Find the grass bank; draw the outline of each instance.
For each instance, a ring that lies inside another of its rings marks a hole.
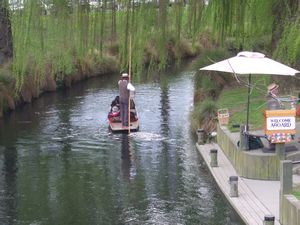
[[[247,101],[248,89],[244,83],[239,83],[233,80],[232,80],[230,84],[223,88],[215,89],[220,93],[215,97],[207,97],[201,102],[196,103],[195,111],[194,113],[203,119],[197,121],[198,126],[208,130],[210,132],[216,129],[216,125],[218,122],[218,110],[223,109],[228,109],[229,115],[229,121],[228,128],[232,131],[238,131],[239,128],[233,128],[237,125],[245,124],[246,120],[247,108]],[[255,130],[263,128],[263,111],[266,106],[266,94],[267,86],[270,80],[270,77],[259,77],[257,76],[252,79],[254,83],[250,96],[249,119],[249,125],[251,130]],[[224,76],[228,76],[233,79],[231,74],[223,75]],[[246,77],[240,79],[246,82]],[[207,106],[207,102],[211,103],[209,107]],[[209,116],[205,115],[209,112]],[[201,107],[201,110],[196,109]],[[207,124],[212,124],[208,127]],[[213,125],[211,120],[213,120]]]

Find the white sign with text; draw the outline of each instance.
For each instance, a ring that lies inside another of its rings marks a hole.
[[[291,130],[295,129],[296,125],[295,121],[295,117],[291,116],[286,116],[282,117],[271,117],[267,118],[267,130]]]

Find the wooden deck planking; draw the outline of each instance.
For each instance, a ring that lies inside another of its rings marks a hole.
[[[238,176],[235,170],[225,155],[221,150],[218,145],[214,144],[208,144],[206,145],[197,146],[197,147],[213,176],[220,187],[221,190],[230,203],[240,216],[246,224],[255,225],[257,224],[262,225],[265,215],[272,215],[272,213],[256,196],[253,192],[239,176],[238,185],[239,197],[230,197],[229,194],[230,190],[229,179],[230,176]],[[210,167],[210,149],[218,149],[218,167]],[[280,225],[278,218],[275,218],[275,224]]]
[[[223,170],[222,164],[221,164],[218,171],[214,170],[218,168],[212,168],[218,175],[215,176],[217,183],[221,184],[221,190],[223,186],[223,192],[225,196],[231,200],[234,204],[233,206],[236,210],[244,208],[248,208],[250,207],[254,210],[248,210],[244,211],[242,216],[240,215],[241,217],[245,217],[244,221],[248,221],[247,224],[261,224],[262,220],[258,220],[257,217],[258,217],[257,213],[260,209],[258,211],[256,205],[251,204],[251,199],[247,199],[245,193],[242,189],[241,185],[239,180],[238,188],[239,190],[239,197],[235,197],[231,198],[229,195],[230,190],[230,186],[228,182],[229,178],[229,176],[235,175],[237,174],[229,173],[231,174],[226,174],[226,168],[223,172],[225,172],[223,174],[220,170]]]
[[[260,224],[264,217],[264,215],[270,214],[270,212],[257,201],[253,201],[253,196],[248,195],[253,193],[239,180],[239,197],[237,198],[232,198],[230,199],[242,208],[251,208],[251,210],[246,211],[249,217],[253,219],[257,218],[258,217],[262,219],[256,219],[257,221],[252,224],[256,224],[256,223]],[[235,171],[229,168],[225,169],[221,162],[220,166],[221,170],[219,168],[219,173],[216,173],[219,180],[222,184],[224,187],[224,192],[225,190],[228,194],[230,190],[229,182],[228,184],[229,176],[236,175],[237,175]],[[220,161],[224,158],[220,158],[219,156],[219,161]],[[216,168],[211,168],[217,172]],[[209,156],[206,160],[210,160]]]
[[[228,182],[229,178],[229,176],[236,175],[235,173],[225,173],[229,170],[227,170],[222,167],[222,164],[220,164],[220,168],[219,171],[216,171],[217,168],[212,168],[216,173],[214,174],[218,174],[214,177],[216,178],[218,183],[220,183],[224,190],[223,193],[226,195],[224,196],[228,195],[228,197],[234,204],[236,210],[246,208],[250,208],[253,210],[245,210],[242,215],[239,216],[244,217],[245,217],[244,221],[247,221],[247,224],[261,224],[263,218],[265,214],[261,215],[263,217],[260,217],[259,213],[261,209],[257,209],[257,205],[253,204],[252,200],[246,198],[247,196],[244,192],[241,184],[239,180],[239,197],[232,198],[230,197],[229,196],[230,187]],[[271,213],[266,213],[269,214]]]
[[[247,185],[243,185],[244,183],[245,182],[240,183],[241,179],[239,181],[239,189],[240,199],[241,201],[245,201],[250,205],[251,205],[253,210],[260,215],[262,211],[264,213],[263,216],[270,213],[268,209],[264,206],[262,204],[258,204],[258,202],[254,200],[253,196],[250,195],[254,195],[256,199],[256,197],[253,192],[249,189]],[[233,175],[227,171],[229,170],[224,170],[224,172],[228,178],[229,180],[229,176]],[[230,188],[227,180],[227,186],[228,192],[229,194]],[[225,186],[226,184],[226,183],[224,184]],[[249,194],[244,194],[247,193]],[[263,206],[262,208],[260,207]],[[235,173],[234,175],[236,175]]]
[[[251,221],[251,224],[261,224],[261,220],[257,219],[260,215],[259,216],[260,209],[257,208],[257,205],[253,204],[252,200],[249,197],[247,200],[247,196],[241,185],[240,180],[238,186],[239,193],[239,197],[230,197],[228,193],[230,192],[230,186],[228,182],[229,178],[232,174],[227,174],[224,176],[222,176],[222,173],[219,173],[219,182],[222,179],[221,185],[224,187],[224,194],[227,195],[234,204],[236,209],[250,208],[253,210],[246,210],[244,211],[242,216],[245,217],[248,222]]]

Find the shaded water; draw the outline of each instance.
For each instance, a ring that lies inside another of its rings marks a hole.
[[[192,108],[193,96],[193,81],[195,70],[192,64],[179,70],[172,70],[161,75],[153,74],[134,81],[137,93],[135,98],[140,120],[140,132],[129,134],[109,134],[106,119],[109,105],[117,93],[117,85],[118,75],[92,79],[77,85],[68,90],[45,94],[33,103],[13,112],[0,123],[0,224],[64,224],[80,225],[85,224],[200,224],[224,225],[240,224],[224,199],[195,149],[195,141],[189,130],[189,114]]]

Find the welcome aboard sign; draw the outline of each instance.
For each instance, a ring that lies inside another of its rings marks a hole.
[[[283,117],[271,117],[267,118],[267,130],[271,131],[284,130],[294,130],[296,127],[295,117],[285,116]]]
[[[291,141],[291,136],[295,134],[296,132],[296,110],[265,110],[264,115],[264,121],[265,133],[268,137],[271,142],[274,143],[283,143]]]

